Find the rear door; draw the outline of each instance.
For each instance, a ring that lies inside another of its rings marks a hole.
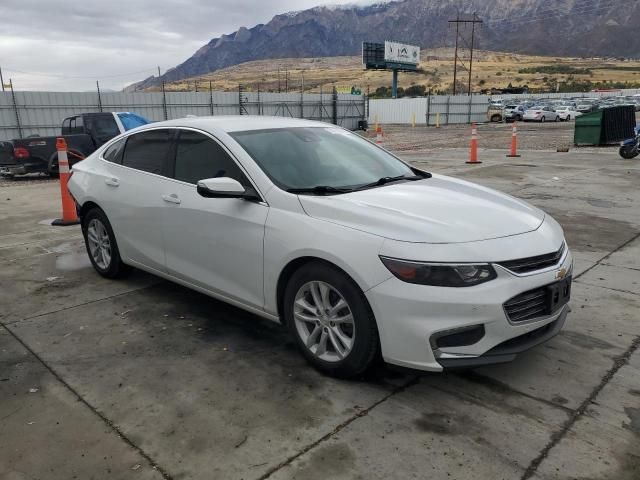
[[[102,178],[97,185],[102,191],[94,195],[100,199],[103,207],[113,227],[122,256],[126,259],[156,270],[165,271],[164,239],[162,225],[162,213],[166,203],[162,198],[168,181],[169,160],[172,153],[175,130],[159,128],[134,134],[110,146],[104,153],[105,167],[102,171]]]
[[[166,184],[163,193],[166,199],[163,219],[167,268],[169,273],[188,282],[261,309],[264,305],[263,282],[263,241],[265,224],[269,207],[263,202],[255,202],[237,198],[204,198],[197,193],[196,185],[199,180],[216,177],[232,177],[245,186],[253,186],[247,175],[222,144],[207,134],[197,131],[184,129],[179,132],[172,172],[173,180]]]

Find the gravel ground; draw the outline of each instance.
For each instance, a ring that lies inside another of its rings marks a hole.
[[[425,150],[434,149],[464,147],[469,145],[471,134],[471,127],[467,125],[455,125],[443,126],[439,128],[422,126],[413,127],[406,125],[383,125],[385,147],[394,151]],[[569,122],[539,124],[535,123],[521,123],[517,125],[518,131],[518,148],[526,150],[545,150],[561,148],[573,148],[574,122]],[[509,149],[512,135],[512,124],[496,123],[478,125],[478,140],[479,148],[496,149]],[[369,136],[375,136],[374,126],[367,132]]]

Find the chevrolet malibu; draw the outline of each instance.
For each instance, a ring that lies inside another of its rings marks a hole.
[[[89,257],[97,273],[108,278],[123,277],[133,266],[285,325],[308,361],[325,373],[346,377],[361,374],[379,357],[389,363],[421,370],[436,371],[510,361],[519,353],[552,338],[562,328],[569,309],[572,257],[559,224],[546,213],[511,196],[465,181],[419,170],[356,134],[326,123],[278,118],[241,116],[237,117],[191,118],[149,124],[121,135],[75,166],[68,187],[76,202]]]

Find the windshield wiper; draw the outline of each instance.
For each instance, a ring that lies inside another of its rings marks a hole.
[[[413,175],[415,176],[400,175],[395,177],[388,176],[379,178],[377,181],[362,185],[357,187],[357,190],[365,189],[384,185],[392,182],[404,180],[413,181],[421,180],[428,177]]]
[[[303,194],[308,193],[320,195],[335,194],[346,193],[351,192],[355,189],[349,188],[334,187],[325,185],[319,185],[314,187],[302,188],[291,188],[286,190],[287,192],[297,194]]]

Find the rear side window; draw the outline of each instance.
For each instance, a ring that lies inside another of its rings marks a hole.
[[[248,182],[245,176],[235,162],[218,143],[206,136],[196,132],[184,130],[180,132],[176,150],[175,169],[174,175],[175,179],[194,184],[203,179],[219,177],[231,177],[246,186]]]
[[[159,175],[164,175],[166,162],[171,149],[174,130],[153,130],[139,133],[128,137],[124,151],[122,164],[128,167],[137,169],[142,171]]]
[[[104,159],[110,162],[121,164],[122,162],[122,156],[124,149],[125,144],[127,139],[121,139],[110,146],[106,149],[103,155]]]

